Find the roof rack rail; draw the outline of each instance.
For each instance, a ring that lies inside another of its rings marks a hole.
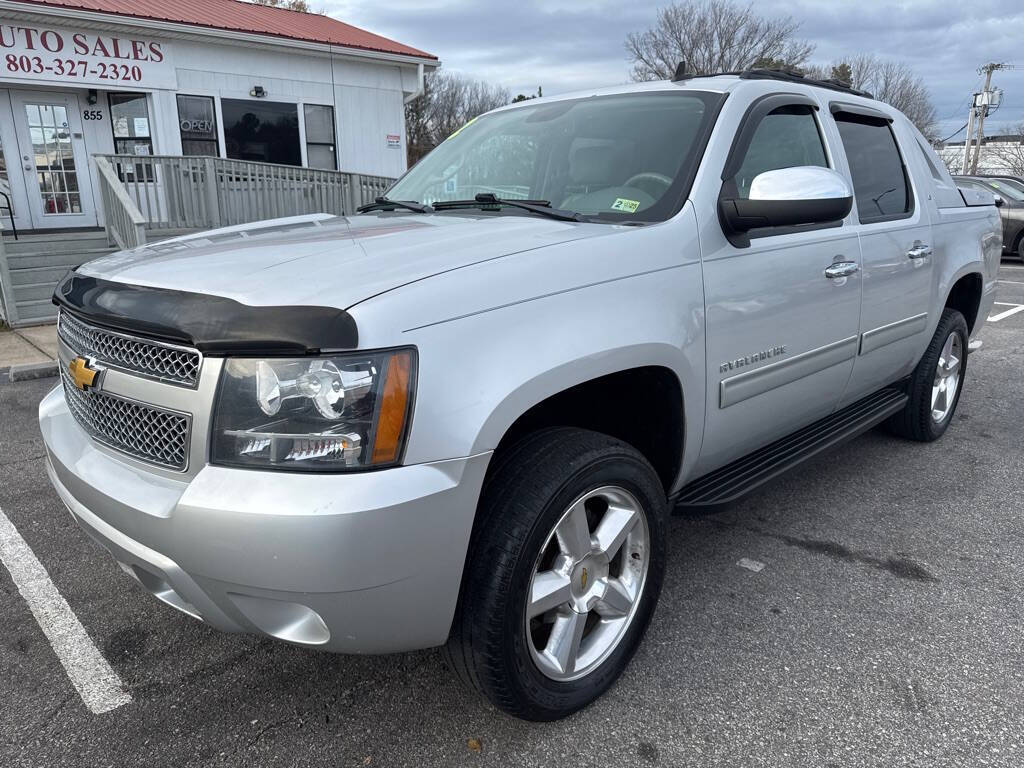
[[[672,80],[676,82],[700,78],[707,78],[719,76],[736,76],[742,79],[769,79],[790,82],[801,83],[847,93],[867,98],[874,99],[874,95],[867,91],[856,89],[843,81],[834,78],[824,79],[811,78],[792,70],[760,68],[750,68],[745,70],[698,74],[687,72],[685,62],[681,62]]]

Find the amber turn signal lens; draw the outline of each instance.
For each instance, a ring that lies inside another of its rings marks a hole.
[[[393,354],[388,361],[373,448],[371,463],[375,465],[392,463],[397,460],[409,412],[410,391],[412,370],[412,353],[408,351],[400,351]]]

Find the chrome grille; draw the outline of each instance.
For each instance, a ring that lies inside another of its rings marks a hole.
[[[187,415],[160,409],[94,390],[79,390],[74,384],[66,368],[61,365],[61,375],[66,401],[75,419],[93,438],[115,449],[139,459],[171,469],[184,471],[187,467],[190,426],[190,419]]]
[[[193,387],[197,386],[201,361],[199,351],[151,340],[134,337],[90,325],[61,309],[58,320],[58,332],[61,338],[74,353],[87,357],[91,357],[111,367],[119,368],[146,377]]]

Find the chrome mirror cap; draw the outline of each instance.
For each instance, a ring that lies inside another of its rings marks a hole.
[[[828,200],[852,198],[853,193],[845,177],[832,169],[813,166],[799,166],[766,171],[759,174],[752,180],[748,199],[759,201],[793,201]]]

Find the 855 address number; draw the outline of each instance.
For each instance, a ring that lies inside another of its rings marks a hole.
[[[34,74],[51,74],[58,77],[79,78],[83,79],[90,75],[102,80],[125,82],[138,82],[142,80],[142,69],[137,65],[133,65],[99,62],[91,65],[85,60],[54,58],[48,62],[37,56],[7,54],[5,58],[6,70],[13,73]]]

